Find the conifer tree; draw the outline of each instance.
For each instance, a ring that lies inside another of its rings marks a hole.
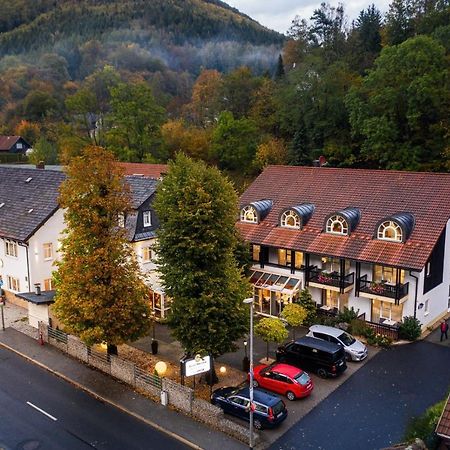
[[[73,158],[66,169],[67,178],[61,186],[60,206],[65,209],[64,219],[67,226],[64,237],[61,242],[62,259],[57,264],[59,269],[55,272],[56,290],[54,311],[67,332],[77,335],[88,345],[107,342],[109,353],[117,353],[117,345],[138,339],[149,331],[150,323],[150,311],[147,299],[147,290],[139,271],[138,265],[127,239],[126,229],[119,224],[119,218],[130,210],[131,204],[129,187],[124,181],[122,170],[117,166],[111,153],[101,147],[86,147],[80,156]]]

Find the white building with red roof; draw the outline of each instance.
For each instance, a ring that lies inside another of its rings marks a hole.
[[[243,237],[252,245],[253,267],[252,279],[257,310],[262,314],[278,316],[286,302],[295,301],[301,288],[308,287],[319,308],[333,312],[353,307],[365,320],[386,326],[395,326],[406,316],[413,316],[420,320],[423,328],[434,323],[448,313],[450,301],[450,174],[314,167],[269,166],[249,187],[240,198],[240,216],[237,226]]]

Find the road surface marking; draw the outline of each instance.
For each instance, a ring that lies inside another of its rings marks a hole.
[[[57,418],[56,418],[40,408],[28,401],[27,400],[27,404],[35,409],[48,417],[54,421],[57,421]]]

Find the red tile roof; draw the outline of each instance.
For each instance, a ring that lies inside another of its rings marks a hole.
[[[125,170],[125,175],[141,175],[146,177],[155,178],[160,178],[162,174],[166,173],[168,169],[168,166],[164,164],[155,164],[135,163],[131,163],[121,162],[117,163]]]
[[[20,136],[0,136],[0,151],[9,151],[12,146],[20,139]]]
[[[450,396],[447,400],[447,401],[437,425],[436,432],[439,435],[443,437],[450,438]]]
[[[260,224],[238,223],[238,228],[245,239],[253,243],[293,249],[315,254],[320,254],[401,267],[407,269],[421,270],[450,218],[450,174],[353,169],[343,169],[318,167],[269,166],[250,186],[241,197],[240,206],[262,199],[272,199],[273,208]],[[374,239],[378,222],[397,212],[409,212],[414,215],[415,224],[409,239],[404,243],[388,242]],[[347,207],[358,207],[361,212],[360,222],[350,236],[339,236],[323,233],[325,217]],[[288,229],[277,226],[279,215],[283,209],[304,203],[312,203],[316,208],[311,218],[302,230]]]

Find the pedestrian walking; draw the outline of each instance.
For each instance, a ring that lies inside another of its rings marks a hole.
[[[441,336],[440,337],[440,341],[442,341],[445,335],[445,339],[448,339],[448,331],[449,327],[448,323],[444,320],[443,320],[440,325]]]

